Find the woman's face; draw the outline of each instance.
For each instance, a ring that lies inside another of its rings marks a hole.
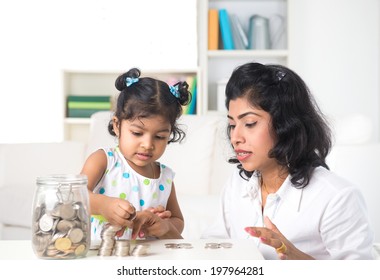
[[[248,100],[245,98],[237,98],[239,99],[229,101],[229,108],[228,115],[230,130],[230,140],[236,154],[237,158],[240,162],[245,170],[250,171],[258,170],[263,173],[272,169],[278,166],[275,159],[268,157],[268,152],[274,147],[274,142],[273,133],[271,133],[271,117],[268,113],[261,109],[256,108],[249,104]]]

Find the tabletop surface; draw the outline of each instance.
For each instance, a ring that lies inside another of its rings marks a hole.
[[[128,258],[135,259],[168,260],[262,260],[263,256],[257,248],[253,240],[229,240],[224,239],[220,240],[212,239],[186,240],[182,239],[167,239],[163,240],[144,240],[132,241],[130,245],[130,253],[138,245],[147,243],[148,247],[146,254],[141,255],[133,254],[126,256],[98,256],[98,249],[90,249],[85,258],[81,258],[77,260],[113,259]],[[0,240],[0,260],[19,260],[38,259],[33,250],[31,240]]]

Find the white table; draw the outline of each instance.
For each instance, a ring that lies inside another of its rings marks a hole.
[[[132,259],[169,260],[263,260],[263,256],[257,248],[253,240],[217,240],[203,239],[199,240],[168,239],[164,240],[145,241],[141,240],[136,243],[148,243],[150,247],[147,255],[138,257],[139,256],[127,256],[123,257],[111,256],[97,256],[98,250],[89,250],[86,257],[77,260],[115,259],[126,258]],[[31,242],[30,240],[0,240],[0,260],[23,260],[38,259],[38,257],[34,254]],[[206,243],[212,243],[221,243],[225,242],[232,243],[232,248],[221,248],[215,249],[205,248]],[[190,249],[181,248],[179,249],[169,249],[164,245],[168,243],[190,243],[193,247]]]

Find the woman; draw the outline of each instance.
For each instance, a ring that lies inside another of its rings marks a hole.
[[[228,135],[236,156],[231,161],[239,164],[237,169],[226,184],[222,194],[221,214],[216,223],[202,237],[237,238],[254,238],[265,259],[373,259],[372,251],[373,235],[368,220],[364,199],[358,190],[351,184],[330,171],[326,163],[326,158],[331,148],[331,135],[330,130],[303,80],[292,70],[280,65],[264,65],[257,63],[248,63],[236,68],[226,86],[226,106],[228,110]]]

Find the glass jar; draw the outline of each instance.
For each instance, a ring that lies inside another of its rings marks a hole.
[[[36,181],[37,187],[34,195],[32,212],[32,245],[34,252],[39,258],[46,259],[69,259],[85,257],[90,247],[90,226],[89,199],[87,187],[87,177],[83,175],[57,174],[44,177],[38,177]]]

